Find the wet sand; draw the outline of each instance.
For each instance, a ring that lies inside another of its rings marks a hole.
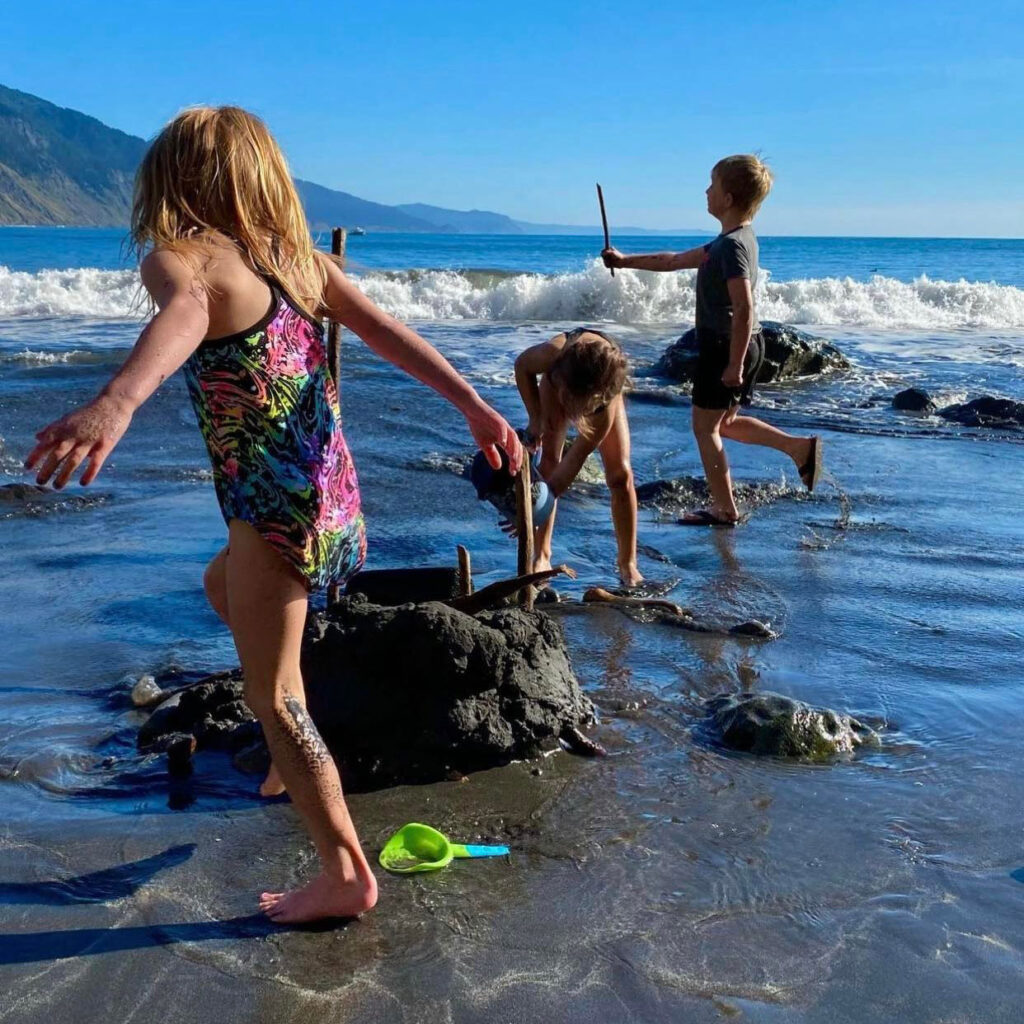
[[[1014,370],[1001,353],[966,363],[964,338],[929,341],[910,367],[906,341],[839,339],[858,364],[851,376],[764,391],[761,407],[775,424],[825,436],[831,481],[808,497],[780,455],[730,446],[737,477],[750,485],[751,522],[733,532],[682,529],[650,507],[641,511],[642,572],[709,621],[771,620],[778,641],[698,634],[634,621],[610,608],[561,613],[578,677],[604,715],[595,735],[610,753],[599,761],[559,755],[450,782],[353,796],[352,814],[373,857],[394,829],[409,820],[429,821],[457,839],[508,842],[511,859],[457,863],[440,874],[381,878],[381,904],[363,920],[335,930],[281,930],[255,916],[258,891],[307,877],[313,853],[289,805],[256,800],[256,779],[236,774],[222,755],[201,755],[189,783],[171,783],[160,759],[139,759],[132,746],[139,718],[126,701],[132,677],[174,665],[208,671],[234,664],[230,639],[201,598],[201,571],[224,537],[191,413],[176,381],[144,409],[87,503],[1,507],[0,605],[5,609],[4,673],[0,693],[0,1023],[147,1021],[519,1021],[1018,1022],[1024,991],[1024,860],[1016,780],[1024,766],[1020,740],[1023,452],[1019,437],[896,415],[879,399],[911,381],[1016,394]],[[486,507],[450,469],[468,454],[459,418],[353,346],[345,355],[344,419],[363,485],[374,567],[453,563],[456,540],[469,545],[480,586],[509,572],[515,557]],[[770,690],[886,722],[883,747],[828,766],[788,763],[729,753],[710,744],[699,726],[706,698],[746,688]],[[1,467],[7,482],[47,410],[94,392],[119,354],[101,360],[4,368]],[[663,388],[654,401],[631,400],[635,471],[640,482],[697,474],[685,397]],[[549,334],[552,326],[435,325],[428,332],[505,412],[516,415],[508,376],[512,347]],[[614,549],[605,491],[592,484],[562,504],[554,556],[580,571],[568,593],[610,584]],[[654,331],[622,329],[631,353],[649,361],[664,344]]]
[[[289,806],[248,800],[243,782],[217,799],[207,787],[229,768],[213,754],[197,761],[196,801],[187,812],[165,813],[168,781],[154,768],[134,796],[122,792],[114,804],[66,795],[42,803],[30,795],[0,839],[0,1020],[244,1020],[657,1021],[1018,1021],[1024,899],[1014,778],[1021,761],[1017,716],[1021,551],[1014,546],[1024,447],[976,440],[897,438],[830,435],[830,466],[852,508],[844,530],[837,492],[775,501],[739,531],[704,533],[645,523],[643,540],[665,560],[646,559],[645,573],[679,581],[672,599],[726,617],[753,609],[783,632],[776,643],[701,635],[633,622],[611,608],[563,615],[578,675],[605,715],[598,733],[610,756],[598,762],[557,754],[536,765],[513,765],[456,782],[354,796],[351,810],[372,852],[405,820],[428,820],[457,838],[508,841],[511,859],[461,863],[433,876],[382,877],[380,907],[365,919],[336,930],[282,931],[255,917],[255,894],[266,884],[297,881],[313,869],[311,851]],[[828,766],[781,763],[717,750],[695,729],[706,697],[747,686],[888,719],[884,749]],[[596,498],[562,513],[577,520],[563,556],[574,565],[596,565],[611,541],[596,529],[607,514]],[[462,484],[446,473],[413,473],[428,510]],[[68,887],[65,880],[164,855],[154,863]],[[989,516],[964,523],[963,494],[981,495]],[[92,809],[75,811],[71,834],[65,812],[83,799]],[[57,603],[66,613],[77,601],[65,593]]]

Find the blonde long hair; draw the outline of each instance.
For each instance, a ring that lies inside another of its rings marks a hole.
[[[205,253],[212,251],[211,233],[217,232],[231,239],[258,272],[273,277],[309,315],[317,316],[326,282],[325,268],[316,256],[305,213],[280,148],[261,119],[235,106],[186,108],[168,123],[149,147],[136,174],[131,223],[131,247],[139,259],[154,247],[175,251],[196,270]]]

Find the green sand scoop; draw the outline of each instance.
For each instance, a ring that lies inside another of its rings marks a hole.
[[[508,846],[487,846],[458,844],[450,842],[446,836],[432,827],[416,823],[410,823],[401,828],[386,844],[379,856],[379,862],[386,870],[397,873],[410,873],[437,870],[445,867],[455,858],[470,858],[504,856],[510,853]]]

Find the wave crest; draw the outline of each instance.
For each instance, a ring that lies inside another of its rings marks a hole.
[[[627,324],[693,322],[695,303],[695,271],[664,274],[623,270],[613,279],[596,259],[581,272],[547,275],[478,270],[367,271],[353,278],[365,294],[387,311],[402,320],[552,321],[556,322],[603,321]],[[849,278],[817,278],[775,282],[765,270],[756,293],[760,317],[796,324],[908,329],[1011,328],[1024,326],[1024,290],[1007,284],[933,280],[924,275],[909,282],[878,275],[864,282]],[[0,317],[74,316],[119,319],[138,317],[137,276],[133,270],[107,271],[92,268],[58,271],[14,272],[0,265]]]
[[[113,271],[90,268],[67,270],[44,270],[33,273],[14,271],[0,265],[0,317],[37,317],[75,316],[111,319],[137,318],[138,274],[133,270],[119,270]]]

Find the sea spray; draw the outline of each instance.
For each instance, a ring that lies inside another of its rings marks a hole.
[[[366,295],[394,316],[404,320],[521,322],[542,321],[571,324],[586,321],[628,324],[661,323],[688,326],[695,317],[695,271],[666,274],[625,270],[613,279],[596,259],[580,272],[549,275],[482,270],[367,271],[352,278]],[[864,280],[830,277],[775,281],[765,269],[756,293],[759,316],[792,324],[836,325],[890,330],[907,329],[943,330],[969,328],[1000,329],[1024,327],[1024,289],[992,283],[934,280],[923,275],[907,282],[879,275]],[[138,319],[142,313],[135,271],[90,269],[19,272],[0,266],[0,318],[75,316],[114,319]]]

